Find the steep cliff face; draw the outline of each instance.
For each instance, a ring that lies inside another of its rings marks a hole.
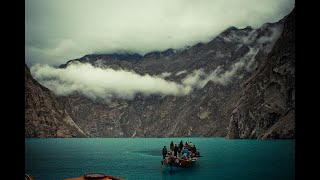
[[[222,113],[218,110],[221,109],[218,104],[225,104],[224,100],[229,96],[224,94],[231,91],[224,91],[225,87],[217,87],[210,83],[202,89],[204,90],[191,93],[190,95],[181,97],[169,96],[162,97],[157,95],[146,97],[142,95],[138,95],[132,100],[123,100],[115,99],[111,102],[107,103],[99,103],[87,98],[76,96],[60,97],[60,101],[62,102],[72,118],[82,129],[93,137],[179,137],[187,135],[188,130],[191,127],[195,136],[226,136],[227,132],[228,121],[223,121],[219,118]],[[215,97],[219,91],[224,96]],[[213,88],[218,88],[214,92]]]
[[[72,119],[68,114],[58,102],[54,94],[48,89],[37,82],[31,75],[29,68],[25,65],[25,137],[86,137],[86,134],[76,125]]]
[[[284,19],[284,24],[283,31],[281,36],[268,56],[259,66],[257,70],[242,86],[240,93],[237,95],[235,103],[231,106],[232,112],[230,119],[227,138],[257,138],[261,139],[288,138],[295,138],[295,10]]]

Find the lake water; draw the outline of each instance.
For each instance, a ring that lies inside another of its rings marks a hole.
[[[60,180],[66,178],[77,177],[89,172],[98,172],[123,178],[127,180],[138,179],[181,179],[185,180],[190,179],[239,180],[284,180],[295,179],[295,140],[233,140],[222,138],[188,138],[192,143],[196,145],[202,156],[192,168],[180,169],[171,173],[166,167],[161,165],[162,156],[161,151],[165,144],[168,148],[171,141],[178,144],[182,140],[185,144],[186,138],[64,138],[27,138],[25,141],[25,171],[36,178],[36,180]]]

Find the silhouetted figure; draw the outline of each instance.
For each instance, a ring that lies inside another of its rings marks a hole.
[[[175,144],[174,151],[174,156],[178,157],[177,156],[178,148],[177,144]]]
[[[163,157],[163,159],[165,159],[168,152],[167,153],[167,149],[166,146],[164,146],[162,151]]]
[[[174,145],[173,140],[170,144],[170,151],[174,151]]]
[[[183,143],[181,139],[179,146],[182,151],[183,145]]]
[[[185,146],[188,150],[189,149],[189,145],[187,141],[185,144]]]
[[[195,154],[195,156],[200,157],[200,152],[196,150],[198,149],[195,147],[197,146],[193,145],[193,149]]]

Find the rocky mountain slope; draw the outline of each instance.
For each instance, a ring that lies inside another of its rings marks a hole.
[[[282,35],[276,43],[273,49],[265,60],[260,65],[256,72],[242,85],[241,91],[237,96],[237,102],[232,107],[232,114],[230,120],[228,135],[229,138],[259,138],[263,139],[284,138],[295,138],[295,10],[290,15],[286,17]]]
[[[58,102],[54,94],[48,89],[37,82],[31,75],[29,68],[25,64],[25,137],[87,137],[87,135],[76,125],[72,119],[68,114]]]
[[[80,92],[75,92],[66,96],[59,96],[58,100],[64,113],[68,114],[78,127],[91,137],[174,137],[185,136],[191,127],[195,136],[201,137],[216,136],[234,138],[294,138],[294,64],[291,60],[294,55],[294,51],[288,49],[292,48],[292,42],[288,42],[282,39],[295,38],[287,24],[294,24],[293,18],[284,18],[278,22],[264,24],[261,28],[255,29],[248,27],[241,29],[231,27],[227,29],[208,43],[199,43],[193,46],[178,50],[171,49],[161,52],[150,52],[143,56],[136,54],[111,54],[87,55],[79,59],[71,60],[59,67],[66,68],[78,63],[88,64],[104,69],[125,70],[134,72],[140,75],[158,76],[168,81],[180,84],[191,83],[185,79],[192,76],[195,83],[192,90],[185,95],[166,95],[152,94],[147,96],[142,93],[137,93],[133,99],[117,98],[115,97],[106,102],[100,99],[93,99]],[[289,133],[279,133],[283,126],[289,126]],[[43,78],[38,81],[44,85],[48,79]],[[262,104],[263,108],[257,107]],[[270,73],[270,69],[275,73]]]

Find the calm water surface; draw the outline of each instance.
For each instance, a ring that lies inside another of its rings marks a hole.
[[[60,180],[66,178],[77,177],[88,172],[99,172],[123,178],[127,180],[138,179],[181,179],[185,180],[190,179],[239,180],[285,180],[295,179],[295,140],[233,140],[222,138],[191,138],[189,139],[199,150],[203,157],[198,160],[193,168],[181,169],[170,173],[167,168],[161,165],[161,160],[162,156],[161,151],[164,144],[168,147],[171,140],[178,144],[182,140],[185,144],[186,138],[34,138],[27,138],[25,141],[25,170],[36,178],[36,180]]]

